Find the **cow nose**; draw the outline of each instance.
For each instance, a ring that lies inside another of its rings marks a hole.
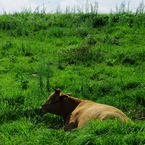
[[[42,110],[42,104],[40,107],[40,110]]]

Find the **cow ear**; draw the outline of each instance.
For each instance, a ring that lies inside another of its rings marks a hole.
[[[72,96],[72,93],[67,93],[68,96]]]
[[[60,99],[66,100],[67,99],[69,95],[68,94],[64,94],[60,96],[62,98]]]
[[[58,87],[55,91],[58,95],[61,91]]]

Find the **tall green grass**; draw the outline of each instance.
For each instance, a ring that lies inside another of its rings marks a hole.
[[[96,2],[94,7],[87,2],[85,9],[74,6],[73,11],[69,6],[63,14],[58,6],[57,13],[51,14],[46,14],[45,9],[39,14],[39,7],[33,12],[26,10],[20,13],[6,14],[0,15],[0,144],[91,144],[145,144],[145,105],[145,50],[144,43],[145,41],[144,4],[142,0],[136,12],[130,12],[128,2],[128,8],[125,7],[125,3],[122,3],[120,7],[116,7],[116,12],[110,12],[110,14],[98,14],[98,3]],[[134,124],[119,124],[117,120],[113,122],[109,120],[102,122],[96,120],[92,120],[82,128],[73,130],[69,132],[65,132],[59,129],[63,124],[62,118],[52,114],[40,114],[39,106],[44,103],[52,92],[51,86],[60,88],[65,93],[72,92],[74,97],[90,100],[100,103],[111,105],[120,109],[133,120]]]

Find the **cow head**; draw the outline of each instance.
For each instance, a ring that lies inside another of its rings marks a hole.
[[[72,95],[72,93],[64,94],[60,92],[62,91],[58,88],[56,89],[52,88],[56,91],[51,95],[50,96],[45,103],[46,104],[41,105],[40,110],[44,113],[49,113],[47,112],[59,115],[59,114],[58,111],[59,113],[59,108],[62,102],[68,99],[69,98],[67,97]]]

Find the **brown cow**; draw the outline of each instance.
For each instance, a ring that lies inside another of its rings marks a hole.
[[[59,88],[57,89],[52,88],[56,91],[48,98],[48,99],[43,106],[42,104],[40,108],[43,113],[52,113],[58,115],[62,117],[64,121],[64,130],[67,131],[78,127],[82,127],[88,120],[92,118],[95,119],[99,119],[103,121],[104,120],[108,118],[113,119],[113,118],[117,118],[123,122],[130,120],[123,112],[116,108],[111,106],[97,103],[87,100],[82,100],[77,98],[71,97],[73,93],[63,94]]]

